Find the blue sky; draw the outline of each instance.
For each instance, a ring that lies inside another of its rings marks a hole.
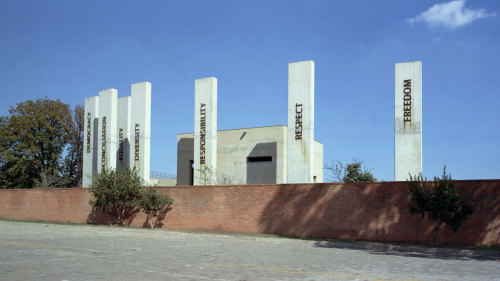
[[[120,97],[130,95],[130,84],[143,81],[152,82],[151,170],[176,173],[176,134],[193,131],[194,79],[213,76],[218,78],[218,129],[229,129],[287,124],[287,63],[312,59],[316,63],[315,122],[315,139],[324,144],[324,161],[350,162],[353,158],[362,159],[378,179],[390,181],[394,176],[394,63],[418,60],[423,60],[423,170],[426,177],[441,175],[443,166],[457,179],[500,178],[500,1],[405,1],[395,0],[379,1],[365,0],[353,1],[54,1],[0,1],[0,115],[6,115],[10,106],[28,99],[59,98],[70,105],[83,104],[85,98],[96,95],[100,89],[117,88]]]

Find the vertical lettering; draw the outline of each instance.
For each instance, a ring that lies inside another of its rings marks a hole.
[[[302,139],[302,117],[303,105],[301,104],[296,103],[296,112],[295,116],[296,120],[295,125],[295,139],[297,140]]]
[[[411,79],[408,79],[403,81],[403,117],[404,123],[409,122],[411,123],[411,91],[412,93],[411,84]]]
[[[206,140],[205,142],[206,130],[206,104],[202,103],[201,102],[200,109],[200,164],[205,164],[205,146]]]
[[[123,135],[123,130],[121,127],[119,130],[119,160],[122,161],[123,159],[123,140],[124,142]]]
[[[107,166],[106,151],[106,117],[105,115],[102,119],[102,142],[101,165],[101,169],[104,170],[105,170]]]
[[[138,123],[135,123],[135,153],[134,157],[135,161],[139,161],[140,143],[139,144],[140,138],[140,128]]]
[[[90,153],[91,151],[91,120],[92,122],[91,114],[92,113],[88,112],[87,117],[87,137],[86,142],[87,140],[87,153]]]

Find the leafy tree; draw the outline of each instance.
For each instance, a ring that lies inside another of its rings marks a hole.
[[[73,121],[69,129],[68,138],[68,147],[66,156],[64,160],[64,164],[63,173],[67,183],[67,186],[76,187],[81,186],[82,182],[82,177],[83,171],[82,167],[83,163],[83,141],[84,119],[84,109],[82,105],[76,105],[74,109],[73,116]]]
[[[143,188],[139,202],[139,206],[147,215],[147,219],[149,224],[151,228],[154,228],[153,218],[156,217],[167,208],[170,207],[173,202],[173,200],[170,196],[158,193],[154,187],[150,186]]]
[[[332,175],[330,179],[337,182],[375,182],[376,178],[373,175],[365,166],[362,161],[354,160],[354,162],[349,164],[346,166],[338,160],[337,163],[329,164],[325,165],[324,169],[328,170]]]
[[[81,179],[83,128],[83,108],[80,104],[75,107],[74,116],[70,107],[59,100],[39,99],[34,101],[30,100],[20,103],[9,110],[10,116],[0,116],[0,187],[5,188],[22,188],[45,187],[78,186]]]
[[[435,177],[433,182],[424,181],[421,175],[413,177],[410,174],[410,179],[408,182],[411,199],[409,206],[410,213],[421,215],[423,217],[427,216],[434,221],[434,240],[433,244],[435,247],[437,240],[437,235],[440,228],[443,223],[450,226],[454,232],[460,227],[463,223],[474,211],[475,205],[468,201],[466,197],[458,195],[454,186],[455,182],[451,179],[451,175],[446,176],[446,167],[444,167],[442,178]]]
[[[376,180],[371,172],[370,172],[358,161],[355,162],[347,165],[345,175],[343,179],[344,182],[375,182]]]
[[[105,169],[95,175],[92,186],[89,190],[92,194],[95,200],[88,201],[90,205],[98,210],[103,211],[106,215],[108,221],[111,225],[113,224],[109,216],[112,215],[116,217],[118,225],[122,225],[123,221],[128,218],[130,214],[134,212],[141,197],[141,187],[143,186],[143,182],[136,169],[125,169],[127,170],[117,172],[109,169]]]
[[[0,188],[21,188],[32,187],[34,184],[34,180],[37,176],[28,158],[23,157],[24,153],[11,148],[15,143],[15,136],[13,131],[10,127],[10,117],[1,116],[0,119]]]
[[[50,187],[63,185],[62,174],[62,155],[65,148],[68,143],[72,121],[71,111],[68,105],[63,103],[59,100],[37,99],[36,101],[30,100],[20,103],[9,110],[10,116],[1,118],[0,125],[0,176],[3,187],[12,188]]]

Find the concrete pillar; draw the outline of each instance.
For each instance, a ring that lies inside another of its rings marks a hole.
[[[395,155],[395,181],[403,181],[409,178],[410,173],[413,176],[422,173],[422,61],[414,61],[416,62],[400,63],[395,64]]]
[[[195,80],[195,97],[194,142],[194,185],[211,185],[216,184],[217,152],[217,79],[213,77],[208,78]]]
[[[131,104],[131,97],[129,96],[127,97],[123,97],[118,99],[118,105],[117,114],[118,118],[117,123],[118,148],[117,153],[117,170],[124,170],[130,167],[130,136]]]
[[[151,82],[142,82],[140,83],[132,84],[131,89],[131,120],[130,126],[131,148],[130,147],[131,154],[132,168],[134,167],[138,170],[141,177],[146,183],[150,183],[150,146],[151,124]]]
[[[84,120],[84,128],[83,151],[83,164],[82,187],[90,187],[92,184],[92,179],[93,175],[97,172],[98,160],[98,133],[99,99],[98,95],[93,97],[87,98],[86,97],[84,107],[85,107]]]
[[[288,89],[288,107],[287,148],[287,173],[288,183],[312,183],[314,174],[314,163],[313,159],[314,153],[314,74],[314,61],[308,60],[289,64]]]
[[[98,134],[98,162],[97,171],[101,172],[104,168],[116,170],[117,135],[117,89],[107,89],[99,92],[99,111]]]

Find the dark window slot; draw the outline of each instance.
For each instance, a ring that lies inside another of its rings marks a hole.
[[[254,157],[247,157],[247,162],[268,162],[272,161],[272,156],[258,156]]]

